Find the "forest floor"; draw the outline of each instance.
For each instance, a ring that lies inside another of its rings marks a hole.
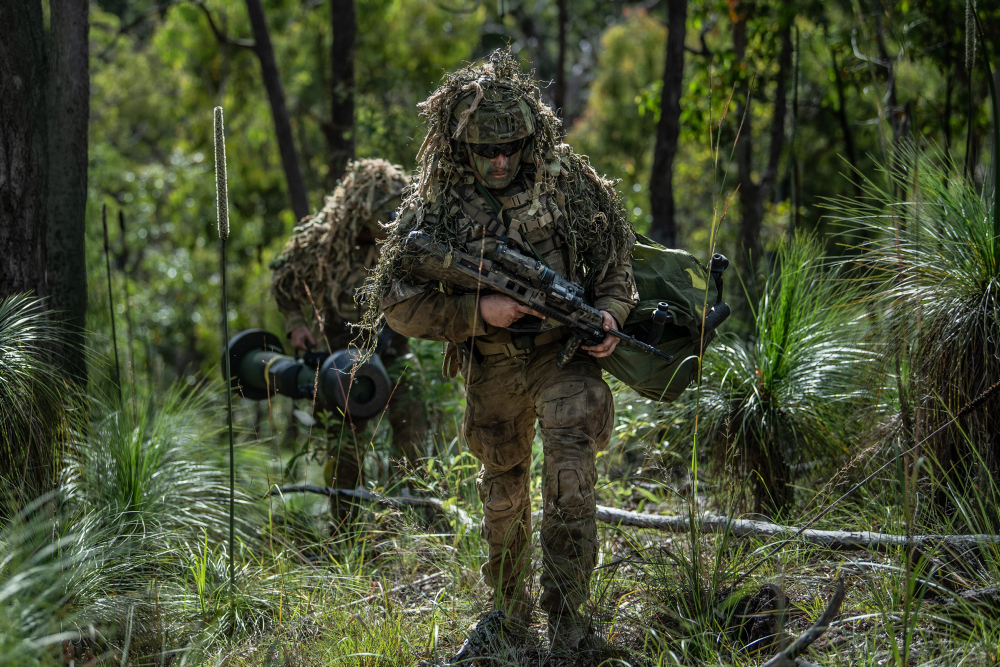
[[[832,597],[842,577],[847,595],[836,621],[805,655],[810,661],[825,665],[943,664],[998,665],[998,616],[981,605],[955,604],[960,591],[996,584],[994,570],[975,558],[945,562],[941,554],[928,551],[910,559],[900,550],[879,553],[833,550],[792,541],[744,581],[737,581],[776,543],[775,539],[675,533],[600,524],[600,555],[587,611],[592,623],[592,650],[571,657],[549,654],[544,613],[537,609],[530,631],[491,646],[477,664],[518,666],[715,664],[760,665],[812,625]],[[330,664],[446,665],[491,607],[490,595],[477,573],[484,546],[475,532],[430,522],[418,511],[376,510],[356,523],[352,535],[357,577],[353,600],[338,596],[334,605],[318,606],[230,655],[227,664],[323,665]],[[598,503],[661,515],[720,512],[708,494],[658,496],[648,482],[638,486],[603,479]],[[825,522],[826,527],[844,528],[844,517],[861,518],[856,508],[849,508]],[[533,589],[537,601],[540,564],[536,525]],[[853,530],[885,529],[889,526],[854,525]],[[478,507],[470,502],[464,509],[475,518]]]
[[[156,399],[165,404],[157,410],[114,410],[95,420],[94,438],[78,442],[67,466],[67,540],[44,552],[55,559],[43,570],[19,553],[12,526],[0,534],[0,602],[26,611],[6,627],[0,614],[0,640],[42,660],[12,662],[0,653],[0,665],[303,667],[339,665],[366,667],[447,665],[494,604],[479,572],[486,551],[478,526],[482,510],[474,486],[480,464],[457,444],[458,405],[443,413],[436,454],[387,483],[392,466],[385,437],[373,437],[366,458],[370,491],[383,501],[361,503],[349,520],[333,521],[329,498],[312,492],[276,492],[284,481],[322,488],[326,443],[310,454],[304,438],[281,447],[266,404],[239,403],[238,414],[235,579],[229,588],[228,446],[220,446],[218,405]],[[918,548],[834,549],[786,534],[737,536],[731,532],[669,531],[600,522],[597,563],[585,612],[592,625],[592,649],[572,657],[550,654],[544,614],[538,608],[528,632],[489,645],[477,664],[515,667],[709,665],[763,665],[820,618],[842,579],[847,595],[829,628],[802,657],[820,665],[1000,665],[1000,550],[996,542],[958,549],[933,541]],[[619,395],[617,436],[598,460],[597,505],[649,516],[759,518],[747,512],[746,486],[709,470],[692,471],[690,451],[655,451],[648,432],[635,427],[646,408]],[[947,521],[934,517],[932,486],[887,470],[816,522],[815,529],[871,531],[897,535],[991,533],[983,506],[955,504]],[[817,468],[798,477],[794,505],[778,522],[789,527],[803,526],[855,479]],[[47,512],[35,530],[24,532],[24,554],[54,534]],[[532,458],[533,511],[540,511],[541,444],[536,441]],[[538,600],[541,565],[537,518],[533,527],[532,593]],[[35,624],[50,617],[38,592],[52,591],[58,625]],[[436,509],[384,502],[407,496],[435,500]],[[63,634],[74,636],[59,647],[46,641]]]

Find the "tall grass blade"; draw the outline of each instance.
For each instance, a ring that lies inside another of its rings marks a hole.
[[[990,93],[993,124],[992,132],[993,136],[993,153],[992,157],[993,177],[993,205],[994,243],[1000,243],[1000,191],[1000,174],[997,163],[1000,159],[1000,109],[998,109],[998,98],[990,62],[990,55],[988,43],[977,11],[973,8],[973,12],[979,32],[982,45],[983,57],[987,72],[987,80]]]
[[[124,307],[128,344],[128,365],[130,384],[132,391],[132,401],[133,419],[137,421],[137,415],[135,371],[134,338],[134,331],[130,311],[130,298],[128,264],[128,256],[127,233],[124,212],[120,208],[118,216],[122,248],[122,261],[121,268],[123,276],[125,296]]]

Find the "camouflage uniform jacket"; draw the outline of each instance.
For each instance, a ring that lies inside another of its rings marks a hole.
[[[567,228],[574,223],[565,216],[565,202],[560,191],[540,194],[538,207],[533,206],[532,194],[522,173],[505,189],[491,192],[502,205],[505,230],[499,229],[521,253],[541,258],[551,269],[566,277],[579,276],[582,270],[599,272],[588,293],[588,302],[597,308],[609,312],[620,325],[625,320],[635,303],[636,293],[630,262],[613,263],[600,267],[589,266],[587,248],[579,248],[577,253],[567,241]],[[446,284],[414,284],[397,278],[381,303],[389,326],[404,335],[459,344],[474,340],[483,356],[493,355],[501,345],[509,348],[512,338],[511,331],[484,324],[478,312],[478,299],[482,294],[468,293]],[[458,220],[455,248],[473,255],[489,257],[496,246],[497,236],[473,218],[479,210],[493,216],[493,209],[475,185],[474,177],[467,173],[460,182],[448,188],[443,198],[423,211],[422,219],[433,224],[436,207],[445,205]],[[411,208],[401,212],[399,223],[404,227],[412,227],[418,212]],[[446,363],[446,372],[452,376],[455,370]]]

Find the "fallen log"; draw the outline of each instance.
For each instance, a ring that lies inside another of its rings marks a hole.
[[[979,534],[965,535],[919,535],[911,536],[879,533],[870,531],[834,531],[807,529],[795,539],[832,549],[859,550],[881,550],[905,547],[927,547],[933,545],[942,545],[962,549],[973,549],[985,544],[1000,544],[1000,535]],[[695,518],[700,533],[729,533],[738,537],[773,537],[785,534],[792,536],[799,528],[762,521],[732,518],[708,514]],[[653,529],[670,532],[690,532],[690,522],[688,516],[662,516],[597,506],[597,520],[611,525]]]
[[[924,548],[936,545],[944,545],[955,549],[968,550],[991,544],[1000,544],[1000,535],[979,534],[961,535],[919,535],[911,536],[864,531],[835,531],[808,529],[794,539],[831,549],[876,551],[898,548]],[[315,493],[329,497],[338,496],[372,503],[387,507],[430,507],[444,514],[453,515],[462,526],[468,529],[475,529],[479,523],[457,505],[447,505],[439,499],[413,496],[384,496],[366,489],[341,489],[312,485],[288,485],[268,491],[269,496],[301,492]],[[696,517],[697,530],[703,534],[728,533],[738,537],[774,537],[784,535],[792,536],[799,528],[763,521],[732,518],[709,514]],[[679,533],[690,532],[690,522],[688,516],[667,516],[629,511],[598,505],[596,509],[596,520],[615,526],[625,526]],[[535,521],[540,520],[541,512],[532,514]]]

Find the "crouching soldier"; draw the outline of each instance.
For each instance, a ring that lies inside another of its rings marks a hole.
[[[286,321],[286,332],[294,349],[303,350],[315,347],[319,339],[332,351],[347,347],[358,334],[354,327],[361,318],[354,294],[376,264],[379,256],[377,241],[386,237],[380,223],[388,220],[400,202],[408,178],[401,168],[380,159],[366,159],[352,163],[321,211],[297,225],[291,237],[271,266],[273,270],[272,292]],[[394,450],[413,466],[425,455],[426,425],[423,408],[418,404],[405,377],[394,390],[387,409]],[[333,445],[325,471],[328,483],[337,488],[355,488],[363,483],[363,450],[353,432],[348,432]],[[400,377],[401,367],[396,362],[409,353],[408,338],[392,331],[384,331],[380,337],[379,353],[394,382]],[[365,425],[354,423],[353,429],[358,430]]]

